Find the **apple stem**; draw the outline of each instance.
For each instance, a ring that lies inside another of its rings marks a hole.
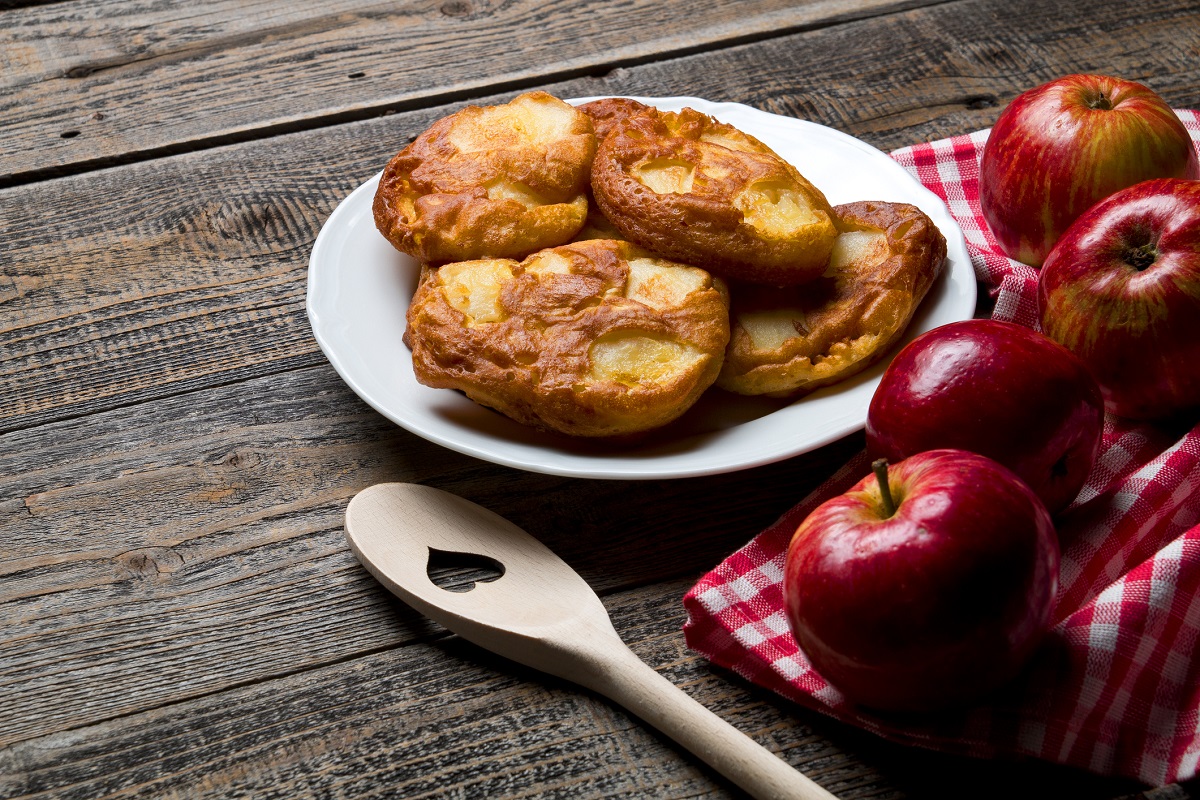
[[[876,460],[872,464],[872,469],[876,477],[880,491],[886,516],[890,517],[896,513],[896,506],[892,495],[890,489],[888,478],[888,463],[886,459],[881,458]]]
[[[1127,260],[1129,264],[1137,270],[1141,271],[1153,265],[1157,258],[1158,253],[1154,243],[1148,243],[1132,250]]]

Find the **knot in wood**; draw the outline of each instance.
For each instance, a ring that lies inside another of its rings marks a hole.
[[[243,469],[257,467],[262,461],[262,455],[257,452],[249,450],[236,450],[221,458],[218,462],[218,466],[228,467],[236,469]]]
[[[133,578],[152,578],[164,574],[173,573],[183,566],[183,558],[172,549],[160,547],[148,547],[131,550],[116,556],[113,560],[118,569],[119,577],[126,579]]]
[[[465,0],[448,0],[441,5],[440,10],[443,15],[451,17],[462,17],[469,16],[472,11],[471,4]]]

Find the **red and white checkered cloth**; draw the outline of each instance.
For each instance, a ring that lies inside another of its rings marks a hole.
[[[683,599],[689,617],[684,629],[689,646],[716,663],[804,705],[894,740],[967,755],[1034,757],[1160,785],[1194,777],[1200,757],[1200,422],[1175,429],[1127,421],[1106,417],[1101,454],[1078,500],[1056,520],[1062,544],[1061,576],[1053,629],[1022,677],[984,705],[933,717],[887,718],[852,706],[814,671],[797,647],[782,609],[781,583],[786,546],[801,520],[821,502],[848,489],[871,469],[864,452],[798,505],[701,579]],[[1036,270],[1003,257],[983,219],[979,208],[978,165],[988,130],[898,150],[891,156],[945,201],[964,232],[978,279],[995,299],[994,317],[1036,327]],[[1200,111],[1179,111],[1194,141],[1200,143]]]

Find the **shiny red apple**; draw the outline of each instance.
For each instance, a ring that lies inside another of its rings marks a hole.
[[[1043,331],[1078,355],[1098,379],[1107,407],[1117,415],[1140,419],[1153,419],[1200,408],[1200,181],[1162,179],[1145,182],[1116,193],[1084,214],[1071,226],[1047,259],[1039,280],[1039,312]]]
[[[927,451],[887,468],[888,499],[875,475],[868,476],[843,495],[828,500],[809,515],[794,534],[787,552],[783,585],[785,611],[798,644],[819,674],[855,703],[887,711],[928,711],[970,702],[1010,681],[1030,656],[1048,624],[1058,580],[1059,546],[1049,513],[1029,488],[1011,471],[985,457],[959,450]]]
[[[982,213],[1001,247],[1011,258],[1039,267],[1061,234],[1086,209],[1116,191],[1142,181],[1160,177],[1198,178],[1200,174],[1196,151],[1183,124],[1161,97],[1142,84],[1101,75],[1069,75],[1021,94],[1006,107],[989,133],[979,169]]]
[[[866,428],[868,450],[874,456],[896,462],[925,450],[948,448],[968,450],[990,457],[1017,473],[1055,514],[1076,498],[1087,478],[1099,450],[1103,420],[1103,403],[1097,384],[1079,358],[1044,335],[1014,323],[975,319],[940,326],[919,336],[898,353],[885,372],[869,406]]]

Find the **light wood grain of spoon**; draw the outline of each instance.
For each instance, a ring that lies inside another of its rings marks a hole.
[[[442,490],[414,484],[391,483],[372,486],[353,498],[346,512],[346,536],[355,555],[382,584],[418,611],[471,642],[514,661],[589,688],[613,700],[669,736],[754,797],[763,799],[830,800],[835,797],[687,695],[631,652],[617,634],[601,601],[588,584],[570,567],[534,537],[489,510]],[[477,582],[469,592],[451,592],[434,584],[426,571],[431,549],[490,557],[505,567],[502,577],[490,582]]]

